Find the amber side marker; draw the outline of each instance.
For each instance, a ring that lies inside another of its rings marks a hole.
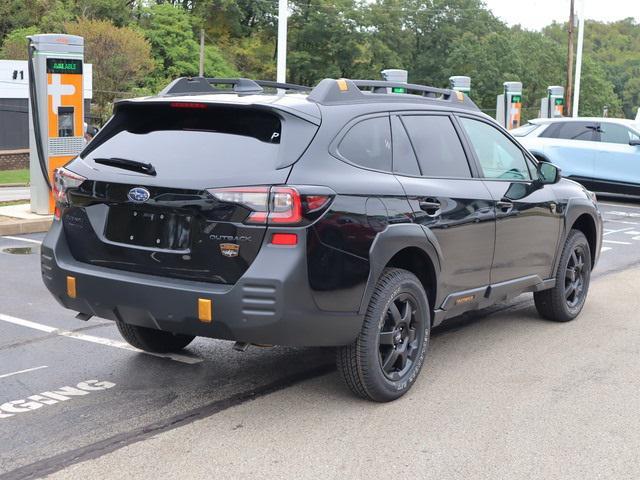
[[[211,323],[213,318],[212,315],[212,301],[209,299],[198,298],[198,317],[199,321],[206,323]]]
[[[67,295],[71,298],[76,298],[77,293],[76,288],[76,278],[72,276],[68,276],[66,277],[67,289]]]

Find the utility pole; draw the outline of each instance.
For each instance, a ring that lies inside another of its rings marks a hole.
[[[287,27],[288,5],[288,0],[279,0],[278,5],[278,30],[277,53],[277,76],[276,81],[282,83],[286,83],[286,66],[287,44]]]
[[[585,0],[581,1],[579,16],[577,52],[575,81],[573,103],[573,117],[578,117],[579,111],[580,87],[581,80],[582,62],[584,37],[585,21]]]
[[[200,33],[200,46],[199,67],[199,75],[200,77],[204,76],[204,28],[201,28]]]
[[[570,117],[571,113],[573,84],[573,79],[574,35],[574,0],[570,0],[570,12],[568,26],[568,43],[567,66],[566,96],[565,94],[566,102],[566,115]]]

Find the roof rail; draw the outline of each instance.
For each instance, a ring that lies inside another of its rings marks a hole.
[[[305,86],[297,84],[285,83],[271,81],[265,80],[253,80],[262,87],[288,90],[306,92],[310,92],[314,87]]]
[[[415,84],[375,80],[351,80],[361,91],[364,88],[371,88],[373,93],[389,93],[385,90],[389,88],[403,89],[408,92],[410,91],[419,93],[423,96],[433,98],[437,98],[445,100],[449,100],[454,93],[452,90],[436,88],[437,87],[426,86]]]
[[[429,101],[444,102],[455,102],[465,107],[475,109],[479,108],[467,96],[457,91],[415,84],[374,80],[324,79],[309,94],[308,99],[320,104],[329,104],[370,101],[374,100],[406,102],[422,99]],[[403,94],[389,93],[387,89],[403,89]]]
[[[260,80],[253,80],[245,78],[229,78],[187,77],[180,77],[172,82],[159,93],[160,96],[177,95],[187,95],[221,93],[229,93],[229,88],[216,88],[216,85],[231,85],[233,93],[246,94],[254,94],[263,92],[263,87],[297,91],[310,91],[312,88],[299,85]]]

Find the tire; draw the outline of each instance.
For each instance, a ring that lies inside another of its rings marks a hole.
[[[591,268],[591,254],[589,244],[584,234],[577,230],[571,230],[565,243],[556,274],[556,283],[553,288],[539,292],[534,293],[534,300],[537,311],[543,318],[554,321],[561,322],[571,321],[577,317],[583,308],[587,295],[590,282]]]
[[[360,334],[353,344],[338,348],[337,354],[337,366],[345,382],[352,392],[365,399],[380,402],[387,402],[398,398],[406,393],[415,382],[424,362],[430,337],[431,319],[428,299],[422,284],[414,274],[402,269],[392,268],[384,270],[377,284],[370,301]]]
[[[193,336],[178,334],[132,325],[117,321],[117,328],[124,339],[131,345],[144,351],[158,353],[167,353],[180,351],[190,343],[195,337]]]

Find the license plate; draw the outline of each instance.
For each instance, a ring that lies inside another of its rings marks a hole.
[[[105,234],[106,238],[115,242],[153,248],[173,250],[185,250],[189,248],[191,227],[193,217],[189,215],[184,215],[173,213],[138,210],[128,208],[110,207]]]

